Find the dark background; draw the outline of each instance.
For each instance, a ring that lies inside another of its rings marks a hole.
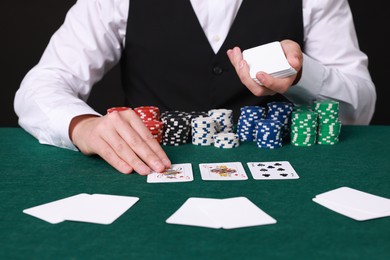
[[[37,0],[31,1],[23,0],[21,1],[0,1],[1,14],[0,19],[2,29],[0,42],[1,50],[1,65],[0,70],[1,74],[0,101],[0,126],[17,126],[17,118],[13,108],[13,99],[16,91],[19,87],[21,81],[27,72],[38,62],[52,35],[63,22],[67,11],[77,0]],[[389,28],[388,9],[385,5],[385,0],[374,0],[369,2],[362,0],[349,0],[352,10],[361,49],[369,56],[369,69],[377,90],[378,97],[374,117],[371,124],[380,125],[390,125],[390,118],[386,102],[389,91],[390,85],[385,77],[386,71],[390,72],[388,49],[390,45],[388,38]],[[101,113],[105,113],[106,108],[123,104],[122,91],[120,87],[120,76],[118,67],[114,67],[102,81],[97,84],[93,90],[88,103]]]

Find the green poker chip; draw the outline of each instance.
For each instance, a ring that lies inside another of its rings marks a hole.
[[[310,106],[305,105],[303,106],[295,106],[291,116],[290,138],[291,142],[294,146],[312,146],[316,144],[325,145],[333,145],[338,143],[341,130],[341,123],[339,119],[339,102],[332,100],[317,100]]]
[[[314,101],[314,109],[318,114],[318,138],[317,143],[321,145],[333,145],[339,143],[339,136],[341,129],[341,123],[339,119],[339,102],[331,100],[323,100],[319,101]]]

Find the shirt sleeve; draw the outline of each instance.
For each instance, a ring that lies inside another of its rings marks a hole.
[[[365,125],[370,123],[375,109],[376,97],[376,91],[368,70],[368,58],[359,48],[351,11],[347,0],[307,0],[303,2],[304,33],[305,37],[304,42],[304,57],[302,75],[300,81],[289,89],[285,95],[288,99],[298,104],[311,104],[314,100],[329,99],[333,99],[340,102],[340,119],[343,124],[348,124]]]
[[[100,115],[85,103],[94,84],[101,79],[106,72],[119,62],[124,44],[129,1],[123,0],[78,0],[74,6],[68,11],[64,23],[53,35],[38,64],[28,72],[15,95],[14,105],[15,111],[19,118],[19,125],[39,140],[40,143],[54,145],[60,147],[77,150],[70,140],[68,130],[70,122],[75,116],[86,114]]]

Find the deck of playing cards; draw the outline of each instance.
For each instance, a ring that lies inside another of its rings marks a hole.
[[[174,213],[166,220],[166,223],[173,224],[196,226],[219,229],[220,228],[229,229],[263,225],[276,223],[276,220],[267,214],[245,197],[237,197],[235,198],[222,199],[200,198],[190,198]]]
[[[385,198],[371,194],[347,187],[343,187],[333,190],[318,195],[312,200],[321,205],[338,213],[354,219],[360,221],[368,220],[378,218],[390,216],[390,199]]]
[[[261,84],[256,77],[257,72],[265,72],[270,75],[274,77],[279,78],[287,77],[293,75],[297,73],[295,69],[291,67],[286,58],[282,48],[280,42],[277,41],[244,50],[243,53],[243,58],[248,64],[250,71],[250,75],[252,79]]]
[[[98,224],[110,224],[113,222],[137,202],[140,198],[135,197],[111,195],[99,194],[88,194],[83,193],[37,206],[23,210],[24,213],[36,217],[52,224],[56,224],[65,221],[65,220],[72,221],[86,222]]]

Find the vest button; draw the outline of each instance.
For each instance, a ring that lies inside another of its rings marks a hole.
[[[223,72],[223,70],[220,66],[216,65],[218,66],[214,66],[213,69],[212,68],[214,74],[217,75],[221,75]]]

